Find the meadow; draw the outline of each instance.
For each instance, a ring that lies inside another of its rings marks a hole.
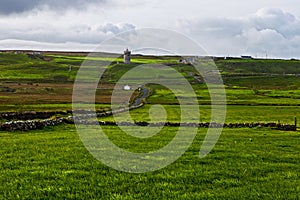
[[[164,169],[143,174],[133,174],[114,170],[96,160],[83,145],[74,125],[65,124],[53,127],[47,127],[41,130],[23,131],[0,131],[0,172],[0,199],[202,199],[300,199],[300,159],[299,148],[300,136],[299,131],[284,131],[268,128],[224,128],[219,140],[211,153],[204,158],[199,159],[199,150],[208,129],[199,128],[198,133],[192,144],[182,157]],[[293,124],[295,116],[300,119],[299,109],[300,103],[300,61],[291,60],[228,59],[215,61],[222,75],[226,91],[227,101],[226,123],[253,122],[275,122]],[[48,111],[63,111],[72,110],[72,97],[73,83],[80,65],[86,60],[84,55],[57,54],[51,53],[35,55],[0,53],[0,112]],[[122,64],[122,58],[114,59],[110,57],[90,57],[89,60],[111,62],[103,76],[96,91],[95,110],[109,110],[114,85],[123,74],[141,64],[166,64],[180,72],[191,84],[195,92],[199,105],[201,122],[209,122],[211,118],[211,99],[205,83],[196,82],[194,76],[200,76],[191,65],[179,63],[179,57],[157,56],[143,56],[137,55],[132,58],[132,64]],[[177,131],[177,127],[164,127],[160,133],[148,139],[138,139],[130,137],[116,126],[104,126],[104,130],[109,139],[119,146],[132,152],[142,152],[155,151],[170,142]],[[143,107],[129,111],[134,121],[151,121],[150,110],[153,105],[160,104],[166,109],[167,119],[156,115],[156,120],[166,120],[172,122],[180,122],[180,106],[177,98],[168,88],[155,84],[151,84],[152,95],[146,99]],[[105,121],[115,121],[112,116],[98,119]],[[192,122],[198,121],[192,116],[184,116]],[[0,119],[0,123],[6,122]]]
[[[203,139],[206,133],[206,129],[199,129],[198,134],[193,143],[183,156],[175,162],[162,170],[141,174],[134,174],[117,171],[102,164],[94,158],[83,146],[74,127],[70,124],[28,132],[1,132],[0,140],[1,144],[1,176],[0,195],[2,199],[76,199],[80,198],[89,199],[232,199],[299,199],[300,188],[299,171],[299,142],[300,136],[298,132],[285,132],[263,128],[251,129],[224,129],[221,137],[211,153],[203,159],[199,159],[199,150]],[[136,152],[156,149],[162,146],[172,138],[173,128],[168,128],[155,140],[138,141],[132,140],[126,141],[119,130],[115,127],[106,127],[107,135],[116,143],[129,150]]]

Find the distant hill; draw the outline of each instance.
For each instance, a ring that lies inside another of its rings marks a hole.
[[[290,60],[268,59],[233,59],[231,60],[220,60],[216,61],[218,68],[228,74],[249,74],[256,73],[277,74],[300,74],[300,61],[296,60]]]
[[[25,51],[3,51],[0,54],[0,81],[25,82],[73,82],[80,66],[88,54],[87,52],[47,52]],[[296,60],[262,59],[247,59],[235,58],[233,59],[216,59],[216,64],[222,74],[225,84],[229,86],[240,86],[249,88],[256,87],[271,86],[277,88],[281,86],[293,86],[295,89],[300,83],[300,61]],[[101,58],[94,57],[90,59],[105,59],[112,60],[112,67],[103,75],[104,80],[112,83],[116,81],[127,71],[139,65],[143,64],[158,63],[168,65],[176,69],[185,75],[190,81],[194,81],[190,74],[197,73],[191,65],[178,62],[181,57],[175,56],[153,56],[133,55],[131,64],[127,65],[123,64],[123,60],[122,55],[115,61],[116,54],[101,53]]]

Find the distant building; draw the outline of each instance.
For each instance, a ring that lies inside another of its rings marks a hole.
[[[127,91],[131,90],[131,87],[128,85],[126,85],[122,88]]]
[[[252,56],[241,56],[242,59],[252,59]]]
[[[185,64],[189,64],[189,65],[193,63],[194,63],[195,59],[194,57],[186,57],[188,58],[181,59],[180,58],[179,63]]]
[[[130,64],[131,56],[131,51],[128,50],[128,47],[124,52],[124,63],[126,64]]]

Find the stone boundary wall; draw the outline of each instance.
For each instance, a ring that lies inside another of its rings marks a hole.
[[[0,124],[0,131],[17,131],[15,130],[24,131],[39,129],[42,129],[47,126],[54,126],[62,124],[64,122],[63,118],[58,118],[60,119],[52,119],[38,120],[16,121],[7,122],[2,124]]]
[[[68,115],[72,114],[72,111],[55,111],[51,112],[10,112],[0,113],[0,120],[25,120],[42,119],[46,119],[50,118],[55,115]]]
[[[212,122],[212,123],[207,122],[197,123],[183,123],[169,122],[151,123],[140,121],[142,122],[137,122],[133,123],[129,122],[122,122],[118,123],[110,121],[101,121],[97,122],[93,121],[88,121],[83,118],[75,120],[81,124],[88,125],[92,125],[113,126],[150,126],[155,127],[160,126],[177,127],[182,126],[187,127],[210,128],[222,128],[220,127],[229,128],[244,128],[265,127],[272,128],[280,130],[289,131],[296,131],[296,125],[272,123],[274,122],[266,123],[255,122],[249,123],[238,123],[220,124]],[[39,120],[13,121],[0,124],[0,130],[5,131],[14,131],[16,130],[25,131],[37,129],[42,129],[48,126],[54,126],[59,125],[64,123],[67,124],[74,124],[74,120],[72,116],[63,118],[49,119]]]

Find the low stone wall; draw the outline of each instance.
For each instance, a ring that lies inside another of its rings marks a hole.
[[[295,125],[286,124],[268,123],[261,123],[257,122],[251,123],[237,123],[221,124],[212,122],[212,123],[207,122],[199,123],[180,123],[168,122],[150,123],[142,121],[133,123],[129,122],[118,122],[120,123],[109,121],[101,121],[97,122],[93,121],[89,121],[82,118],[81,120],[77,119],[76,122],[81,124],[90,125],[96,125],[98,124],[104,126],[147,126],[158,127],[160,126],[177,127],[181,126],[186,127],[211,128],[222,128],[220,127],[229,128],[246,128],[263,127],[267,127],[281,130],[290,131],[296,131]],[[65,123],[68,124],[74,124],[74,120],[72,116],[68,116],[70,117],[51,119],[39,120],[15,121],[7,122],[0,125],[0,130],[9,131],[20,130],[24,131],[37,129],[41,129],[47,126],[54,126]]]
[[[228,123],[222,124],[213,122],[191,123],[164,122],[154,123],[150,123],[142,121],[133,123],[129,122],[122,122],[118,123],[109,121],[92,121],[88,119],[99,118],[109,116],[115,114],[121,113],[129,110],[139,108],[145,104],[141,103],[140,105],[123,108],[113,111],[99,111],[95,113],[94,111],[80,110],[74,111],[75,117],[71,116],[65,117],[53,117],[59,115],[67,115],[72,113],[72,111],[46,112],[14,112],[0,113],[0,119],[9,120],[14,120],[18,119],[18,121],[12,121],[0,124],[0,130],[12,131],[17,130],[25,131],[28,130],[41,129],[47,126],[53,126],[58,125],[63,123],[70,124],[74,124],[74,118],[76,123],[90,125],[94,125],[123,126],[149,126],[158,127],[162,126],[177,127],[182,126],[187,127],[210,128],[242,128],[265,127],[273,128],[275,129],[289,131],[296,131],[296,125],[273,123],[275,122],[263,123],[259,122],[243,123]],[[52,117],[52,120],[48,118]]]
[[[47,119],[55,115],[67,115],[72,114],[72,111],[55,111],[53,112],[10,112],[0,113],[0,121],[1,119],[8,120],[25,120],[42,119]]]
[[[183,123],[165,122],[167,123],[162,122],[158,123],[138,122],[133,123],[127,122],[122,122],[118,123],[114,122],[108,122],[100,121],[99,124],[101,125],[130,126],[137,126],[135,125],[142,126],[151,126],[155,127],[160,126],[179,127],[179,126],[188,127],[209,128],[244,128],[265,127],[271,128],[288,131],[296,131],[296,127],[295,125],[285,124],[279,124],[271,122],[269,123],[262,123],[258,122],[248,123],[237,123],[221,124],[213,122],[211,123],[207,122],[199,123]]]
[[[55,126],[63,123],[64,122],[63,118],[58,118],[60,119],[52,119],[38,120],[16,121],[7,122],[3,124],[0,124],[0,130],[5,131],[13,131],[18,130],[25,131],[38,129],[42,129],[47,126]]]
[[[10,122],[0,123],[0,130],[6,131],[10,131],[19,130],[24,131],[37,129],[41,129],[47,126],[53,126],[58,125],[64,123],[70,124],[74,124],[74,117],[72,116],[55,118],[52,116],[63,115],[68,115],[74,113],[76,117],[75,120],[80,123],[86,124],[87,123],[98,124],[98,122],[89,122],[85,119],[89,119],[97,117],[99,118],[109,116],[115,114],[121,113],[126,111],[142,107],[145,104],[142,102],[138,105],[133,105],[129,107],[121,108],[117,110],[113,111],[99,111],[95,113],[95,111],[86,110],[66,111],[44,112],[12,112],[0,113],[0,120],[5,120]],[[101,125],[108,125],[111,123],[107,122]],[[54,119],[48,119],[52,117]],[[115,123],[110,125],[116,125]],[[14,120],[16,121],[9,121]]]
[[[296,131],[296,126],[294,125],[287,124],[283,124],[271,122],[265,123],[257,122],[254,122],[250,123],[234,123],[224,124],[224,127],[227,128],[241,128],[245,127],[249,128],[258,127],[267,127],[281,130],[292,131]]]

